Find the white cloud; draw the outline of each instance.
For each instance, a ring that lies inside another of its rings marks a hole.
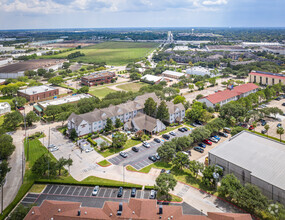
[[[209,9],[212,5],[212,7],[216,7],[219,5],[227,4],[227,0],[161,0],[0,0],[0,11],[13,12],[35,13],[38,14],[52,14],[65,13],[73,11],[96,11],[125,11],[129,12],[144,11],[142,12],[151,11],[161,11],[169,9],[180,9],[184,10],[205,9]]]

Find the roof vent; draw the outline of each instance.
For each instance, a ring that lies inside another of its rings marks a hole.
[[[32,211],[32,215],[36,214],[34,213],[36,212]]]
[[[171,216],[171,219],[173,219],[173,216]]]
[[[110,216],[111,218],[112,214],[111,212],[109,216]]]
[[[123,211],[123,203],[119,203],[119,210],[117,211]]]
[[[61,212],[61,209],[58,209],[58,212]]]
[[[163,206],[161,204],[159,207],[159,214],[163,214]]]
[[[134,214],[135,214],[135,211],[131,212]]]
[[[79,209],[77,215],[78,216],[82,215],[81,214],[81,211]]]
[[[85,215],[87,215],[87,212],[85,210]]]

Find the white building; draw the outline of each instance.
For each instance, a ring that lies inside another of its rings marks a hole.
[[[13,59],[11,58],[0,58],[0,66],[1,66],[5,65],[13,61]]]
[[[231,101],[235,101],[243,97],[245,97],[252,93],[253,93],[257,92],[259,87],[256,85],[252,83],[249,83],[234,87],[231,89],[227,89],[223,91],[219,91],[215,93],[204,97],[198,100],[198,101],[206,104],[208,108],[209,107],[214,107],[218,104],[221,106]]]
[[[173,51],[185,51],[189,50],[188,46],[175,46],[173,49]]]
[[[117,117],[124,123],[125,123],[137,116],[139,113],[143,113],[144,105],[145,101],[149,98],[153,98],[155,102],[159,105],[161,101],[154,93],[151,93],[140,96],[136,97],[133,101],[129,101],[116,106],[112,105],[106,108],[102,109],[96,109],[92,112],[87,113],[79,115],[72,113],[68,119],[68,130],[76,129],[75,130],[78,136],[82,136],[96,131],[99,131],[105,128],[107,120],[109,117],[114,124]],[[172,102],[166,102],[168,107],[170,116],[168,123],[182,122],[185,117],[185,108],[181,103],[177,104],[173,104]]]
[[[165,71],[161,74],[165,77],[173,78],[175,79],[179,79],[181,77],[187,75],[184,73],[173,71],[167,70]]]
[[[152,82],[156,84],[157,84],[162,81],[164,80],[163,77],[156,76],[154,75],[150,75],[148,74],[141,77],[141,79],[145,81]]]
[[[246,47],[250,47],[259,46],[257,47],[266,46],[280,46],[280,43],[276,42],[244,42],[243,41],[242,46]]]
[[[200,76],[210,75],[211,77],[212,73],[210,71],[211,69],[206,68],[198,66],[193,66],[195,67],[192,67],[186,70],[186,73],[192,75],[202,75]]]
[[[285,55],[285,46],[281,47],[283,46],[265,46],[261,48],[263,49],[263,50],[268,52],[276,54]]]
[[[4,102],[0,103],[0,115],[7,113],[11,111],[11,107],[9,103],[7,102]]]

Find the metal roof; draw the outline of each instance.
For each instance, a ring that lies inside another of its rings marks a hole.
[[[240,167],[251,172],[251,175],[268,183],[285,190],[285,148],[285,144],[253,133],[248,131],[243,131],[236,135],[227,141],[223,142],[214,149],[210,150],[209,154],[211,154],[223,159]]]

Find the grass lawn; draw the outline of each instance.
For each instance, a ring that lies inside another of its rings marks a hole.
[[[128,83],[120,85],[119,85],[116,87],[127,91],[137,92],[139,91],[141,87],[148,85],[148,84],[141,82],[136,82],[138,83],[134,82],[136,83]]]
[[[106,160],[104,160],[97,163],[99,164],[99,165],[103,167],[106,167],[112,164]]]
[[[94,88],[90,89],[89,93],[101,99],[105,97],[108,94],[112,92],[115,92],[115,90],[108,88],[100,88],[92,87]]]
[[[34,184],[29,191],[31,193],[41,193],[44,189],[46,186],[45,184]]]
[[[111,148],[107,149],[103,152],[102,152],[98,150],[97,152],[101,154],[102,156],[106,158],[107,157],[120,152],[120,151],[125,150],[136,145],[141,143],[141,141],[129,139],[123,147],[124,148]]]
[[[3,125],[4,121],[4,115],[0,116],[0,127]]]
[[[184,200],[182,198],[173,194],[169,194],[171,195],[171,202],[181,202]]]
[[[161,135],[162,135],[174,130],[179,128],[183,126],[184,125],[180,125],[172,127],[167,127],[166,130],[163,131],[158,134]]]
[[[190,122],[186,122],[182,124],[191,128],[196,128],[194,126],[190,125]]]
[[[85,54],[85,56],[78,57],[72,60],[81,61],[86,63],[93,62],[105,62],[109,65],[124,65],[126,64],[142,58],[155,49],[159,44],[150,42],[145,43],[135,42],[105,42],[98,44],[94,45],[75,50],[70,51],[63,53],[55,55],[45,56],[40,57],[43,58],[66,58],[69,54],[74,53],[78,51]]]
[[[150,168],[165,169],[170,169],[172,168],[172,164],[165,162],[161,161],[157,161],[159,162],[156,162],[145,167],[138,171],[144,173],[150,173],[148,172],[152,169]]]

